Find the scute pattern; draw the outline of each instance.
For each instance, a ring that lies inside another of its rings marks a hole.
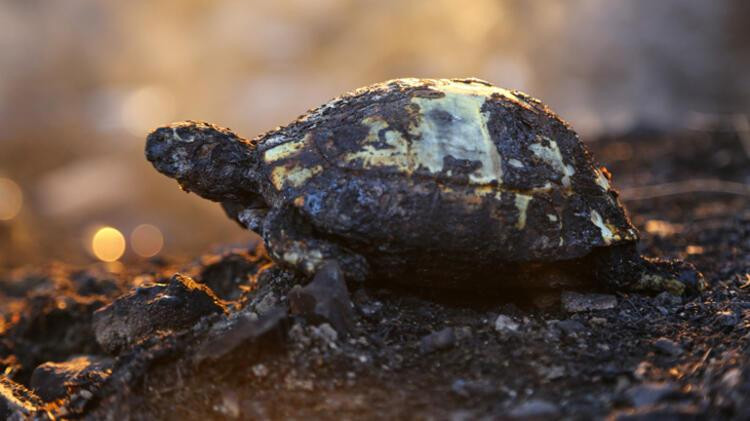
[[[292,124],[257,138],[270,188],[266,192],[270,203],[289,202],[320,233],[362,254],[370,255],[384,249],[388,263],[411,253],[448,253],[456,260],[475,260],[476,255],[503,262],[550,261],[583,257],[594,248],[638,240],[636,234],[607,179],[593,164],[591,157],[574,132],[542,103],[520,92],[505,90],[475,79],[430,80],[399,79],[356,90],[307,113]]]

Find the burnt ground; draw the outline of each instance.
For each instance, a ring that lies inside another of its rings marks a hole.
[[[148,284],[165,282],[178,271],[206,284],[224,301],[227,313],[213,313],[181,329],[155,329],[117,351],[113,365],[98,378],[65,385],[64,393],[45,405],[29,397],[26,412],[40,418],[52,416],[97,419],[591,419],[750,419],[750,192],[731,184],[732,193],[712,191],[725,185],[701,182],[642,189],[633,187],[712,177],[742,183],[750,183],[750,160],[736,134],[719,130],[670,134],[642,132],[604,138],[590,145],[594,153],[613,173],[632,218],[644,237],[641,248],[646,255],[683,258],[698,266],[712,287],[697,297],[648,296],[601,291],[606,296],[590,296],[595,291],[577,291],[597,303],[596,308],[572,309],[569,292],[508,292],[497,295],[449,294],[425,290],[400,290],[349,285],[356,325],[336,331],[324,319],[288,313],[288,291],[300,279],[272,267],[254,245],[230,248],[186,262],[154,261],[113,275],[96,266],[75,269],[61,264],[16,271],[2,279],[2,332],[0,355],[6,377],[30,388],[33,368],[46,361],[61,361],[75,355],[106,355],[96,339],[92,312],[139,284],[134,305],[152,305]]]

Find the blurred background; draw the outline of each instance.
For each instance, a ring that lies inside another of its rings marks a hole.
[[[156,173],[143,157],[143,137],[153,127],[181,119],[204,119],[233,129],[245,137],[254,137],[343,92],[378,81],[400,77],[478,77],[507,88],[520,89],[546,102],[577,129],[587,143],[610,134],[644,129],[668,131],[697,130],[721,124],[750,134],[747,113],[750,100],[750,2],[739,0],[548,0],[535,2],[520,0],[312,0],[243,1],[186,0],[98,2],[83,0],[44,2],[37,0],[7,0],[0,5],[0,271],[57,259],[73,263],[189,256],[208,250],[212,244],[253,241],[253,236],[225,218],[219,206],[180,191],[174,182]]]

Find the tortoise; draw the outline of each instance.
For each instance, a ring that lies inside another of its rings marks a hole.
[[[328,260],[337,262],[348,280],[393,283],[411,286],[460,289],[557,288],[587,285],[634,291],[668,291],[679,294],[704,288],[702,276],[689,263],[640,257],[636,247],[640,235],[627,216],[606,169],[595,166],[591,155],[571,128],[540,101],[518,91],[505,90],[478,79],[407,79],[392,80],[357,89],[308,112],[292,123],[248,140],[213,124],[194,121],[178,122],[155,130],[147,136],[146,156],[159,172],[176,179],[183,189],[221,204],[227,215],[244,227],[260,234],[273,261],[312,277]]]

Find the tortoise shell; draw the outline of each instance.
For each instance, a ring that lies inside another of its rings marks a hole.
[[[394,265],[398,260],[419,266],[439,257],[468,262],[548,262],[582,257],[596,248],[637,241],[638,233],[630,223],[605,170],[595,167],[591,155],[571,128],[541,102],[521,92],[502,89],[477,79],[397,79],[355,90],[305,114],[291,124],[257,138],[261,174],[267,182],[262,194],[270,204],[294,207],[316,235],[326,237],[376,261],[374,267]]]

